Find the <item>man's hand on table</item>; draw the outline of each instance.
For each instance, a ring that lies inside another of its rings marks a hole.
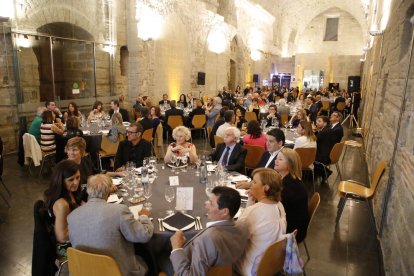
[[[138,213],[139,216],[144,215],[148,217],[150,216],[150,211],[147,209],[146,208],[142,208]]]
[[[172,247],[173,250],[177,249],[182,248],[185,243],[186,240],[184,235],[182,231],[176,231],[176,232],[170,239]]]

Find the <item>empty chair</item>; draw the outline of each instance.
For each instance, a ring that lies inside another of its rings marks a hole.
[[[250,145],[244,145],[244,149],[245,147],[247,151],[247,154],[245,160],[245,169],[255,169],[257,166],[265,150],[264,148],[260,146]]]
[[[183,120],[181,115],[170,115],[172,116],[168,116],[168,120],[167,123],[171,130],[171,131],[177,127],[179,126],[183,126]],[[168,143],[168,132],[167,134],[167,145]]]
[[[250,111],[246,111],[245,116],[246,121],[256,120],[257,122],[257,116],[255,112]]]
[[[385,170],[387,164],[385,161],[381,161],[377,166],[372,178],[370,187],[368,188],[364,186],[364,184],[353,180],[341,181],[338,186],[338,195],[340,196],[340,200],[338,204],[338,210],[336,219],[336,223],[339,223],[339,221],[346,203],[347,199],[349,198],[361,201],[365,201],[369,211],[371,218],[373,226],[376,231],[375,220],[371,209],[370,202],[375,194],[378,183]]]
[[[142,139],[143,139],[151,143],[153,139],[153,133],[154,129],[152,128],[145,130],[142,135]]]
[[[219,136],[215,135],[214,138],[215,146],[216,148],[219,143],[224,143],[224,138],[223,138]]]
[[[289,114],[282,114],[280,115],[281,119],[281,124],[286,124],[284,123],[289,122],[288,115]]]
[[[315,192],[310,200],[309,199],[308,205],[309,223],[308,222],[307,233],[308,233],[315,214],[318,207],[320,203],[320,194],[317,192]],[[303,242],[307,256],[307,259],[306,264],[310,259],[310,255],[307,247],[306,240],[306,236],[305,238],[303,241]]]
[[[197,130],[195,129],[201,130],[203,131],[206,141],[208,137],[207,133],[206,122],[206,115],[202,114],[198,114],[193,116],[191,124],[193,125],[193,128],[189,129],[192,130]]]
[[[299,155],[301,159],[302,167],[302,171],[307,172],[305,171],[310,171],[312,174],[312,182],[314,191],[315,193],[314,174],[314,168],[313,164],[315,160],[316,156],[316,148],[296,148],[295,150]]]
[[[71,247],[67,249],[68,256],[68,260],[69,272],[71,276],[120,276],[122,275],[118,265],[114,259],[110,256],[88,253]]]
[[[324,164],[316,161],[315,162],[323,167],[325,175],[325,179],[329,178],[328,177],[326,169],[326,167],[330,167],[329,166],[334,164],[336,167],[338,174],[339,179],[342,181],[342,177],[339,165],[338,164],[338,163],[344,147],[344,142],[340,142],[342,143],[336,143],[333,147],[330,153],[329,158],[331,162],[327,165]]]
[[[115,156],[119,145],[119,143],[122,139],[122,137],[120,135],[115,143],[111,141],[104,135],[102,135],[101,147],[98,153],[99,164],[99,168],[101,171],[103,170],[102,165],[102,159],[106,158],[110,158]]]

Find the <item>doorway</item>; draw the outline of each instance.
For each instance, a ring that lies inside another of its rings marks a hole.
[[[228,89],[232,91],[234,91],[236,87],[236,62],[234,60],[230,59],[230,74],[228,82]]]

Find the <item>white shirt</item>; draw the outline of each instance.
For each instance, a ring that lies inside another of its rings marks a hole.
[[[280,149],[272,153],[271,154],[265,166],[266,169],[275,157],[276,159],[276,157],[280,151],[280,150],[284,148],[282,146]]]
[[[316,141],[309,141],[311,140],[307,137],[303,135],[303,136],[298,137],[295,141],[294,149],[299,148],[316,148],[317,146],[317,145]]]
[[[338,123],[335,123],[331,125],[331,129],[332,129],[340,122],[336,122]]]

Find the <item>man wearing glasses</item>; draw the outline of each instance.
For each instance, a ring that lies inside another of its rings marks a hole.
[[[152,147],[151,143],[147,141],[142,139],[143,128],[141,124],[137,123],[132,123],[129,127],[127,134],[127,140],[120,142],[116,155],[115,159],[114,168],[117,172],[124,171],[126,162],[134,162],[136,167],[142,167],[144,158],[151,156]]]

